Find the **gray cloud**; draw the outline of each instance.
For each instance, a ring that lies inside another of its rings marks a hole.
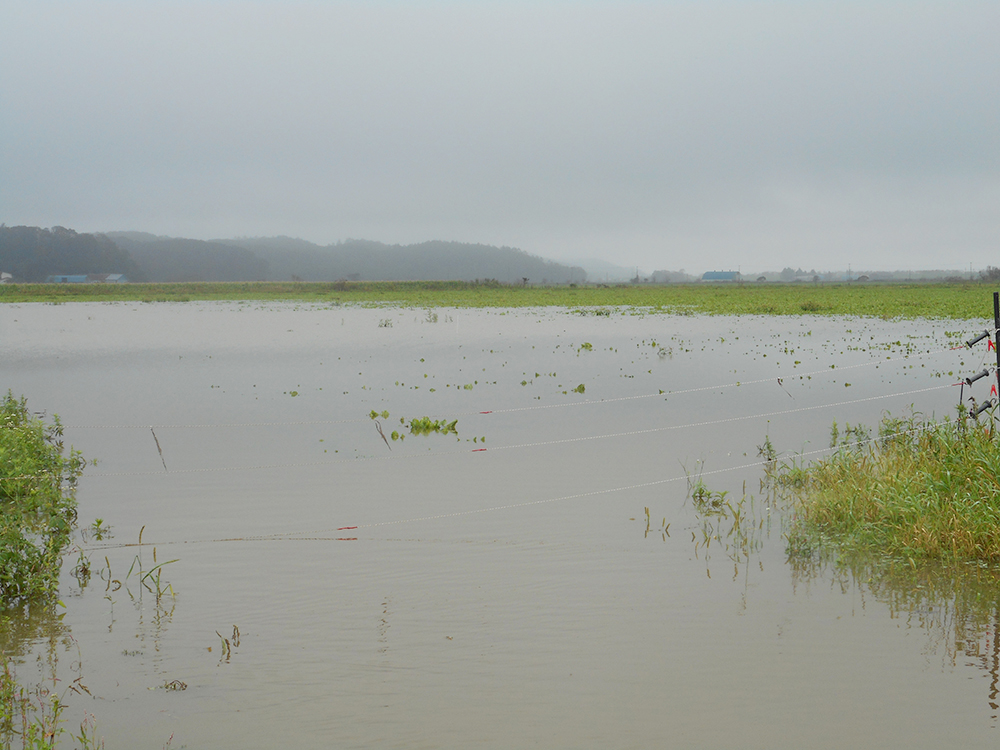
[[[997,3],[701,2],[621,3],[540,3],[24,2],[12,0],[0,8],[0,221],[93,230],[130,228],[200,237],[284,233],[324,242],[352,236],[404,243],[435,238],[510,244],[548,257],[599,256],[644,268],[781,267],[958,267],[995,263],[1000,205],[1000,47],[990,33],[1000,26]]]

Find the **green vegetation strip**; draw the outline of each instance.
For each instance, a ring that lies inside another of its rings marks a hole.
[[[965,419],[927,424],[918,416],[902,419],[886,416],[880,425],[878,440],[865,442],[863,433],[854,432],[833,456],[804,468],[787,463],[779,469],[777,481],[793,489],[794,517],[788,538],[790,554],[809,554],[828,543],[847,552],[862,552],[906,560],[978,561],[1000,562],[1000,437],[992,421],[983,415],[981,424]]]
[[[199,300],[293,301],[366,305],[397,305],[417,307],[500,308],[558,306],[587,312],[589,308],[641,308],[655,312],[742,315],[840,315],[900,318],[980,319],[989,317],[992,285],[975,283],[853,284],[697,284],[539,287],[502,285],[495,282],[298,282],[135,284],[10,284],[0,286],[0,303],[92,301],[180,302]]]
[[[9,391],[0,404],[0,611],[52,597],[56,593],[62,552],[68,543],[76,515],[75,485],[86,463],[77,451],[64,455],[61,426],[55,417],[50,425],[30,413],[25,398],[17,399]]]

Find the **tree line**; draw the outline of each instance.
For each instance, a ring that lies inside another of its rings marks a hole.
[[[289,237],[223,239],[210,241],[159,236],[140,232],[79,233],[62,227],[45,228],[0,225],[0,271],[11,274],[15,282],[44,282],[48,276],[106,273],[123,273],[130,281],[169,282],[210,281],[317,281],[454,280],[495,279],[503,283],[583,283],[587,273],[581,268],[553,262],[516,248],[467,243],[436,241],[407,245],[390,245],[370,240],[352,239],[324,246]]]
[[[48,276],[106,273],[120,273],[135,281],[147,280],[130,254],[105,235],[78,233],[73,230],[58,226],[47,229],[37,227],[0,225],[0,272],[8,273],[18,282],[44,282]]]

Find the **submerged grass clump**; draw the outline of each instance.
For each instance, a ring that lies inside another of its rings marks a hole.
[[[62,552],[68,543],[76,515],[75,485],[86,463],[78,452],[71,450],[64,456],[61,425],[56,417],[49,425],[29,411],[25,398],[15,398],[9,390],[0,403],[0,611],[51,596],[56,592]]]
[[[49,664],[52,670],[52,687],[40,683],[32,688],[19,684],[16,673],[18,643],[31,638],[11,638],[9,633],[31,628],[33,622],[57,622],[62,616],[55,614],[59,572],[63,553],[69,542],[76,519],[75,485],[86,463],[80,454],[72,449],[65,455],[62,439],[62,428],[57,418],[48,423],[29,411],[25,397],[15,398],[9,390],[0,403],[0,656],[3,662],[0,674],[0,747],[55,748],[64,731],[62,715],[68,694],[90,694],[79,676],[57,690],[54,649],[58,639],[50,636]],[[94,717],[86,712],[78,735],[71,735],[81,748],[95,748],[104,745],[94,734]],[[89,562],[82,553],[75,573],[83,586],[89,578]],[[99,520],[94,527],[99,534],[109,531]]]
[[[790,553],[807,552],[826,542],[847,550],[861,550],[895,558],[1000,561],[1000,437],[992,422],[981,424],[961,417],[955,421],[926,421],[919,415],[896,419],[887,415],[881,422],[878,438],[866,442],[846,441],[833,456],[803,468],[787,462],[778,469],[777,480],[793,491],[794,513],[788,538]]]

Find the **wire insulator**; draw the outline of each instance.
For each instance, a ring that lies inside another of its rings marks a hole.
[[[990,331],[984,330],[979,336],[966,342],[966,347],[972,348],[975,344],[984,339],[990,337]]]
[[[971,385],[978,380],[989,375],[989,368],[984,368],[983,370],[976,374],[968,377],[964,379],[965,384],[972,386]]]
[[[978,419],[978,417],[981,413],[994,406],[995,402],[993,399],[989,399],[975,409],[970,410],[970,416],[974,419]]]

